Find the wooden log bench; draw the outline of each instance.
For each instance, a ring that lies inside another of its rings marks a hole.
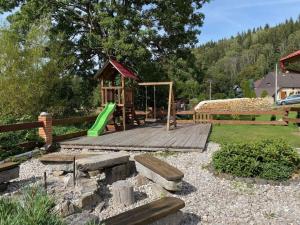
[[[102,221],[100,224],[111,225],[179,225],[182,219],[183,214],[180,209],[184,208],[185,204],[183,200],[173,197],[165,197],[158,200],[130,210]]]
[[[157,183],[167,190],[172,191],[177,191],[181,189],[182,185],[182,179],[184,175],[181,171],[165,162],[157,158],[152,156],[149,154],[141,154],[143,155],[138,155],[134,157],[134,158],[136,162],[136,166],[137,170],[140,174]]]
[[[8,182],[13,179],[15,179],[19,177],[19,163],[11,162],[7,162],[5,163],[1,163],[0,166],[0,184]]]

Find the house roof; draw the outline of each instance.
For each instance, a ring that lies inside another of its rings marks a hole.
[[[280,66],[282,70],[282,71],[286,71],[286,63],[291,62],[299,61],[300,63],[300,50],[297,51],[292,53],[280,59]],[[300,72],[300,71],[294,71],[296,72]]]
[[[111,59],[107,61],[101,69],[99,69],[95,76],[96,78],[101,77],[103,77],[107,79],[112,76],[115,76],[117,72],[122,76],[125,78],[131,78],[129,79],[139,80],[139,77],[132,71],[119,62]]]
[[[275,92],[275,73],[271,72],[261,79],[254,82],[254,86],[255,90],[257,96],[261,96],[261,94],[265,89],[268,93],[268,95],[273,96]],[[294,73],[288,72],[290,73],[280,73],[279,72],[277,82],[278,80],[278,89],[285,88],[300,88],[300,73]]]

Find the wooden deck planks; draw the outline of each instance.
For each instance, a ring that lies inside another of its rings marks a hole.
[[[122,132],[107,134],[97,137],[83,137],[61,142],[62,147],[73,146],[81,146],[85,148],[88,146],[107,149],[123,150],[127,148],[130,150],[151,150],[149,149],[158,150],[164,149],[166,150],[179,149],[190,150],[188,149],[199,150],[204,150],[210,132],[211,124],[180,124],[177,129],[166,131],[165,126],[161,125],[151,125],[133,129]]]

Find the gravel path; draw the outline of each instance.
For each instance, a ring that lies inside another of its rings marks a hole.
[[[182,191],[173,195],[185,201],[186,206],[183,210],[184,214],[184,219],[181,225],[216,224],[256,224],[260,225],[272,224],[285,225],[289,224],[293,225],[300,224],[300,184],[292,184],[288,186],[256,185],[250,185],[240,182],[227,180],[216,177],[208,171],[205,167],[211,160],[212,153],[219,149],[219,145],[210,142],[206,152],[200,153],[187,153],[177,154],[166,157],[160,156],[160,158],[168,162],[172,165],[183,171],[185,175]],[[106,187],[103,191],[103,195],[107,197],[103,209],[97,209],[93,212],[98,215],[103,219],[151,201],[161,197],[153,189],[153,182],[137,187],[136,182],[137,177],[132,177],[127,180],[135,185],[135,192],[138,202],[130,207],[124,208],[115,207],[110,198],[110,192],[111,186]],[[26,162],[21,165],[20,176],[20,180],[32,180],[32,178],[41,176],[45,168],[35,158]]]

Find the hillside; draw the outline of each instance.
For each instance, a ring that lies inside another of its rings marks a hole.
[[[214,98],[234,97],[233,86],[235,85],[239,85],[243,88],[249,80],[255,80],[262,77],[271,70],[274,70],[275,64],[279,59],[279,58],[296,50],[300,49],[300,16],[299,19],[295,21],[291,19],[286,21],[283,23],[271,28],[266,24],[264,28],[260,27],[256,29],[241,33],[234,37],[216,42],[210,42],[194,50],[194,54],[196,59],[196,66],[204,73],[204,81],[211,79],[212,81],[212,92]],[[208,84],[202,86],[204,92],[207,85]]]

